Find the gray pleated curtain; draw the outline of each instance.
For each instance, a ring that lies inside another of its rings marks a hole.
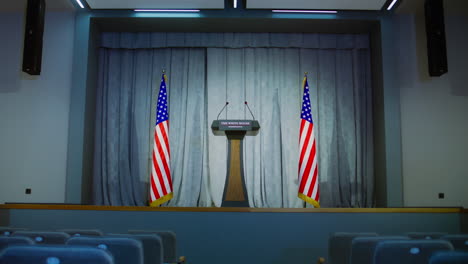
[[[251,118],[250,112],[245,108],[244,101],[248,102],[261,126],[260,133],[254,137],[245,137],[244,145],[245,180],[251,207],[304,207],[304,203],[297,196],[298,143],[303,72],[308,72],[318,151],[321,203],[323,207],[372,207],[374,199],[372,89],[370,78],[370,57],[368,35],[209,33],[103,33],[100,52],[97,100],[94,175],[94,203],[108,205],[147,205],[148,185],[153,126],[155,118],[154,113],[162,68],[166,70],[168,77],[170,127],[171,169],[175,196],[165,206],[220,206],[225,182],[227,163],[227,138],[212,135],[210,126],[227,100],[230,106],[221,114],[222,118],[236,119]]]

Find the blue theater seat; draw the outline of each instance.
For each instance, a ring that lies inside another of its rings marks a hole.
[[[332,234],[329,239],[328,246],[329,246],[328,251],[329,263],[334,264],[347,264],[350,262],[351,246],[352,240],[357,237],[372,237],[378,235],[375,233],[354,233],[338,232]]]
[[[448,235],[441,237],[441,239],[449,241],[453,246],[455,250],[459,251],[463,251],[468,252],[468,234],[458,234],[456,235]]]
[[[468,252],[453,251],[449,252],[439,252],[432,255],[430,259],[429,264],[467,264],[468,262]]]
[[[5,249],[0,255],[0,263],[3,264],[114,264],[112,255],[106,251],[90,247],[70,247],[62,245],[60,246],[47,245],[41,246],[28,245],[26,246],[12,246]]]
[[[35,242],[31,239],[27,237],[16,237],[4,236],[0,236],[0,252],[5,248],[10,246],[19,245],[33,245],[34,243]]]
[[[109,237],[105,236],[101,237],[84,237],[76,236],[71,238],[67,241],[67,245],[91,246],[92,247],[108,250],[114,257],[115,264],[143,264],[143,247],[142,243],[138,240],[133,238],[113,237]]]
[[[448,234],[445,232],[410,232],[406,234],[409,238],[414,239],[439,239],[443,236]]]
[[[374,264],[427,264],[432,254],[439,251],[453,251],[453,246],[448,241],[440,240],[434,240],[388,240],[379,242],[376,247],[374,257]]]
[[[159,235],[153,234],[106,234],[106,236],[119,237],[128,237],[137,239],[142,242],[143,248],[144,264],[163,264],[163,247],[162,240]]]
[[[71,236],[102,236],[104,235],[103,232],[97,229],[60,229],[55,231],[64,232],[70,235]]]
[[[352,240],[351,247],[350,260],[350,264],[372,264],[375,250],[376,247],[379,242],[389,240],[408,240],[408,237],[400,236],[377,236],[373,237],[357,237]]]
[[[166,263],[176,263],[180,260],[177,259],[177,246],[176,235],[174,232],[170,231],[147,230],[129,230],[128,233],[131,234],[155,234],[161,237],[163,246],[163,262]]]
[[[24,228],[18,228],[10,227],[0,226],[0,236],[9,236],[13,233],[17,231],[24,231],[28,229]]]
[[[28,237],[32,239],[36,244],[61,245],[65,244],[65,243],[70,236],[66,233],[62,232],[48,231],[16,231],[18,232],[14,232],[11,236],[16,237]]]

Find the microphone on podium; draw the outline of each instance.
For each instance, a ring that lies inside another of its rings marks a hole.
[[[220,115],[227,106],[229,103],[230,102],[226,102],[225,104],[219,113],[217,117],[217,120],[219,120],[219,117]]]
[[[255,119],[255,118],[249,106],[247,101],[244,102],[244,103],[247,107],[253,118],[254,121]]]

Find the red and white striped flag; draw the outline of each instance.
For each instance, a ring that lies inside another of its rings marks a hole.
[[[301,118],[299,142],[300,157],[299,158],[299,184],[298,197],[318,208],[320,207],[319,200],[319,189],[317,155],[317,151],[316,142],[314,134],[314,125],[312,117],[307,76],[305,76],[303,82],[303,98],[301,114]]]
[[[167,103],[166,75],[163,73],[161,81],[156,112],[156,122],[154,132],[154,144],[152,154],[152,167],[150,181],[150,206],[158,206],[165,202],[169,201],[173,196],[173,192],[171,176],[170,163],[169,130],[169,119]]]

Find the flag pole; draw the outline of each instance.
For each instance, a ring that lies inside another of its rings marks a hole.
[[[300,112],[302,109],[302,100],[305,87],[305,82],[307,78],[308,72],[304,72],[304,76],[301,88],[300,99]]]
[[[304,77],[302,85],[302,94],[304,91],[303,90],[305,87],[305,82],[307,79],[308,72],[304,72]]]
[[[167,82],[166,70],[163,66],[162,71],[162,73],[164,77],[165,82]]]

